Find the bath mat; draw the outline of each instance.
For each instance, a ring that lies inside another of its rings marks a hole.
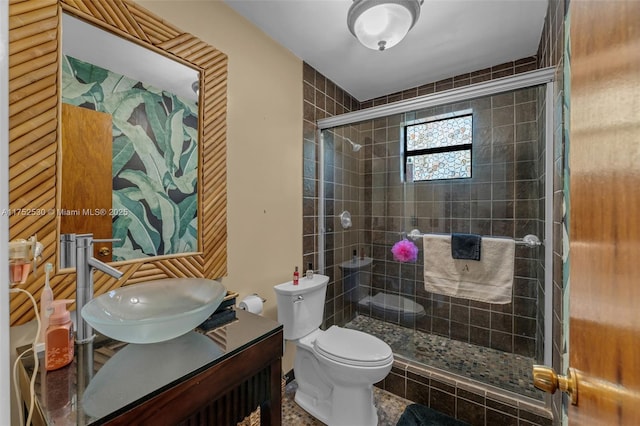
[[[466,423],[436,411],[426,406],[418,404],[412,404],[407,406],[405,410],[398,421],[397,426],[470,426]]]

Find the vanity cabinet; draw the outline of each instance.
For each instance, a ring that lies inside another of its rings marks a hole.
[[[36,410],[33,425],[132,425],[136,424],[159,425],[234,425],[260,406],[261,425],[281,425],[281,419],[283,331],[281,325],[272,320],[239,310],[235,321],[208,332],[196,330],[171,341],[148,345],[127,344],[104,338],[98,338],[92,344],[79,346],[73,363],[62,369],[47,373],[41,367],[36,380]],[[29,404],[28,381],[33,368],[33,358],[27,358],[22,361],[21,387],[25,404]]]

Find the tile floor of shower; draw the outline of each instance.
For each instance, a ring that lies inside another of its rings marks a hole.
[[[534,387],[532,377],[532,365],[537,363],[534,359],[519,355],[479,346],[423,332],[363,315],[357,315],[354,319],[345,325],[345,327],[362,331],[375,336],[386,342],[392,349],[394,353],[417,362],[520,395],[541,401],[544,397],[544,393]]]

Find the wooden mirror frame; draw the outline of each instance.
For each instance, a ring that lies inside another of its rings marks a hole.
[[[192,67],[200,72],[199,137],[198,215],[199,227],[199,252],[138,259],[112,263],[125,273],[118,281],[98,271],[94,273],[94,290],[97,295],[126,284],[171,277],[195,277],[218,278],[227,274],[226,179],[226,136],[227,58],[225,54],[190,34],[184,32],[129,0],[11,0],[9,8],[9,204],[9,240],[36,235],[45,247],[37,274],[30,274],[26,283],[19,286],[33,294],[38,301],[44,284],[43,263],[53,263],[56,273],[50,278],[55,298],[75,298],[75,273],[58,272],[59,216],[55,213],[60,205],[59,183],[61,95],[61,20],[63,11],[110,32]],[[26,296],[14,294],[10,303],[11,325],[21,324],[34,318],[33,309]]]

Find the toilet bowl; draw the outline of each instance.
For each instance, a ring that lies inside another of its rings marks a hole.
[[[363,426],[376,425],[378,419],[373,399],[372,386],[386,377],[390,371],[393,363],[393,355],[390,347],[380,339],[359,331],[332,326],[325,331],[319,329],[322,319],[328,277],[315,274],[312,279],[301,278],[298,287],[289,282],[274,287],[278,301],[278,320],[283,324],[285,339],[294,341],[296,345],[296,354],[294,364],[294,371],[298,387],[294,400],[310,414],[319,420],[331,426]]]
[[[360,300],[358,304],[361,312],[371,312],[372,316],[383,319],[384,321],[397,322],[405,326],[411,326],[426,315],[424,307],[414,301],[403,296],[380,292],[373,296],[367,296]]]

